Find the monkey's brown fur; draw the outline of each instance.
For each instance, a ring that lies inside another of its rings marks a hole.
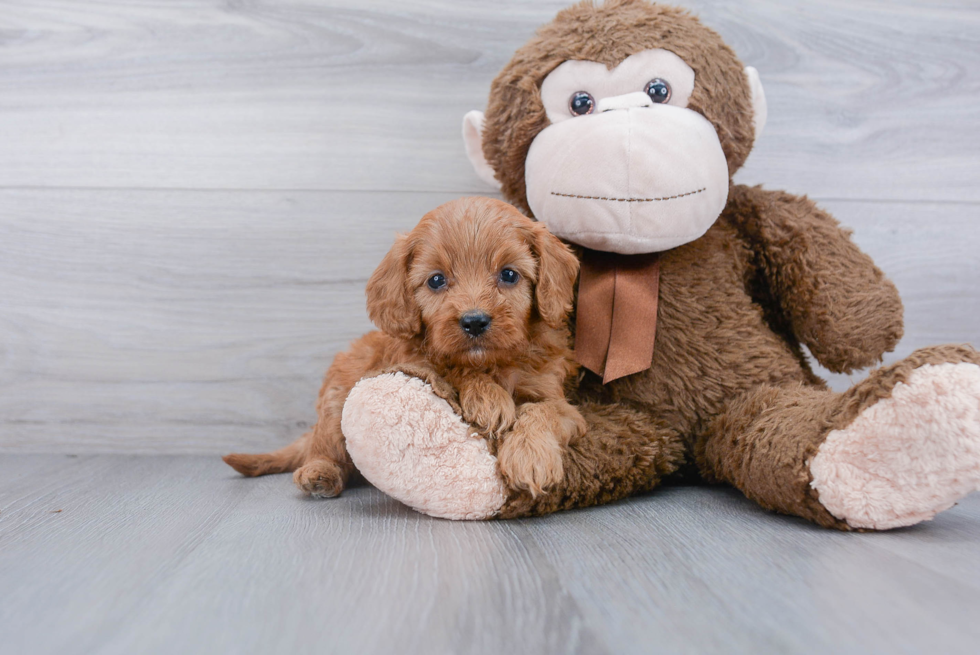
[[[716,129],[732,175],[740,168],[751,151],[754,133],[751,96],[742,66],[735,54],[716,33],[706,28],[687,12],[678,8],[625,0],[614,0],[598,6],[585,2],[560,12],[554,21],[540,28],[535,36],[517,52],[492,83],[483,135],[484,154],[502,185],[503,195],[521,209],[530,213],[526,198],[524,166],[528,150],[534,137],[549,124],[540,96],[541,83],[548,74],[563,62],[570,60],[591,60],[613,68],[630,55],[648,49],[663,47],[678,55],[694,69],[697,81],[687,106],[706,117]]]
[[[833,393],[810,370],[800,345],[805,344],[818,362],[838,373],[871,366],[895,346],[902,334],[902,305],[895,288],[831,216],[803,197],[731,184],[727,208],[702,238],[661,254],[659,314],[653,362],[649,370],[603,385],[596,375],[584,371],[572,398],[588,422],[588,434],[570,445],[564,457],[565,479],[547,494],[535,496],[515,488],[498,516],[505,519],[606,502],[655,487],[664,477],[692,462],[707,481],[731,483],[767,508],[801,516],[825,526],[847,529],[847,524],[831,515],[818,501],[807,463],[830,431],[848,425],[860,411],[889,396],[894,385],[924,363],[980,362],[978,354],[970,347],[937,347],[920,350],[902,362],[873,372],[870,378],[842,394]],[[613,68],[629,55],[651,48],[666,48],[683,58],[695,71],[696,85],[689,105],[715,126],[733,176],[748,156],[754,139],[751,94],[742,65],[718,35],[684,11],[633,0],[614,0],[598,6],[585,2],[563,11],[517,53],[492,84],[482,146],[507,199],[528,212],[523,165],[532,139],[549,124],[540,99],[540,82],[564,60],[594,60]]]
[[[356,470],[346,450],[341,421],[343,405],[352,387],[367,374],[395,368],[425,379],[470,422],[489,436],[506,483],[534,497],[563,478],[562,453],[567,444],[585,431],[583,418],[565,399],[565,383],[577,370],[569,349],[568,317],[579,263],[571,251],[545,229],[503,202],[480,197],[449,202],[426,215],[408,235],[400,236],[372,276],[367,287],[369,317],[383,330],[369,333],[336,357],[325,377],[317,403],[318,421],[313,430],[279,451],[262,455],[230,454],[223,459],[246,477],[295,470],[294,479],[301,491],[320,497],[337,496]],[[479,308],[492,319],[486,332],[474,338],[464,332],[459,321],[463,312]],[[515,284],[505,284],[497,278],[503,268],[514,269],[520,276]],[[437,271],[448,280],[444,289],[433,290],[425,283]],[[499,445],[493,440],[506,432],[506,438]]]

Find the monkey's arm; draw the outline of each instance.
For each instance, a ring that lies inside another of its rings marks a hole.
[[[797,339],[808,347],[815,358],[831,371],[846,373],[879,362],[883,353],[893,350],[903,333],[903,307],[895,286],[850,239],[850,232],[840,227],[836,220],[808,199],[777,191],[764,191],[759,187],[736,186],[730,196],[729,209],[736,223],[752,243],[756,254],[756,268],[765,280],[775,303]]]

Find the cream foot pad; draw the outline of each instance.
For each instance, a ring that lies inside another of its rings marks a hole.
[[[819,500],[830,513],[856,528],[886,529],[916,524],[950,507],[959,499],[980,488],[980,367],[966,363],[925,365],[913,372],[906,383],[896,384],[891,395],[866,409],[847,427],[830,433],[811,462],[812,486],[818,493]]]
[[[349,452],[356,466],[366,479],[383,492],[425,514],[448,519],[469,520],[491,518],[506,501],[506,491],[497,470],[496,458],[489,453],[486,442],[461,420],[447,402],[435,395],[430,386],[421,380],[401,373],[392,373],[361,380],[350,393],[343,409],[342,426]]]

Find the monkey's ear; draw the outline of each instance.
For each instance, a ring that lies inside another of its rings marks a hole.
[[[754,141],[758,141],[767,120],[767,105],[763,87],[760,78],[758,71],[753,67],[747,65],[744,69],[749,82],[753,112],[754,126]]]
[[[531,244],[539,260],[538,278],[535,293],[535,298],[539,313],[546,324],[554,328],[561,328],[573,306],[574,296],[574,286],[579,270],[579,260],[571,250],[555,236],[541,223],[534,223],[531,228]]]
[[[384,332],[394,337],[406,339],[414,337],[421,331],[421,318],[420,311],[407,282],[410,248],[408,237],[404,235],[397,235],[395,243],[369,279],[366,290],[368,315],[371,321]]]
[[[493,169],[487,161],[483,152],[482,143],[482,137],[484,122],[484,112],[473,110],[464,115],[462,133],[467,156],[478,177],[490,185],[495,189],[499,190],[501,186],[500,182],[495,179]]]

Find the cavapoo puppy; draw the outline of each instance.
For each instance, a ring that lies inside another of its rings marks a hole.
[[[537,494],[563,477],[562,449],[586,430],[585,420],[564,398],[565,381],[578,372],[569,348],[570,336],[566,319],[573,303],[573,288],[579,264],[572,252],[545,228],[502,201],[485,198],[464,198],[447,203],[426,214],[410,234],[400,235],[367,284],[368,317],[381,329],[357,339],[348,351],[337,355],[326,375],[317,401],[318,421],[314,428],[287,447],[265,455],[230,454],[223,460],[246,477],[292,471],[298,488],[319,498],[340,495],[355,469],[346,449],[340,423],[344,402],[357,381],[370,374],[397,369],[425,379],[439,395],[458,405],[464,418],[490,439],[500,439],[495,447],[502,476],[510,486]]]

